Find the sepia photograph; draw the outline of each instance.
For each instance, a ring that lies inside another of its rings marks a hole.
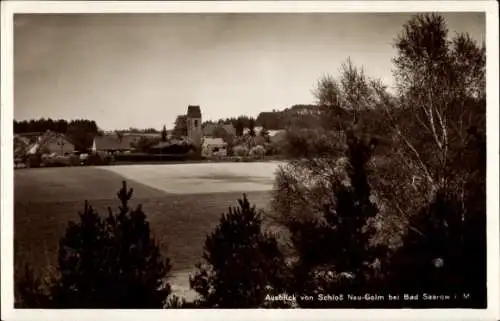
[[[9,171],[10,196],[1,195],[12,212],[2,212],[2,235],[6,216],[11,217],[11,244],[2,243],[2,282],[5,275],[4,246],[12,246],[12,309],[295,309],[470,309],[482,312],[492,308],[492,287],[498,287],[498,279],[491,281],[488,256],[488,215],[499,216],[489,210],[487,199],[487,176],[495,176],[494,202],[498,202],[498,162],[492,175],[487,165],[487,106],[491,109],[487,84],[487,59],[498,60],[498,39],[488,43],[486,10],[440,10],[337,12],[268,12],[261,10],[181,12],[13,12],[12,17],[12,102],[10,118],[2,117],[2,176]],[[498,114],[496,110],[496,138],[493,153],[498,154]],[[490,44],[496,51],[496,56],[487,55]]]

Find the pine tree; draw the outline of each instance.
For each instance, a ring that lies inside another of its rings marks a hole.
[[[168,136],[166,128],[166,127],[164,124],[161,134],[161,140],[162,142],[166,142],[167,140],[167,136]]]
[[[79,223],[70,222],[65,235],[60,241],[59,258],[60,278],[52,289],[55,308],[96,308],[119,309],[142,308],[162,308],[170,291],[170,286],[164,283],[165,278],[171,267],[168,260],[163,260],[154,239],[150,234],[150,228],[145,215],[140,205],[135,209],[130,209],[128,203],[132,196],[133,189],[128,190],[125,181],[117,195],[121,203],[119,212],[115,215],[110,208],[107,219],[102,219],[94,209],[86,202],[84,211],[80,215]]]
[[[198,264],[196,274],[190,279],[191,287],[198,292],[201,297],[200,305],[204,307],[221,308],[255,308],[265,306],[265,298],[268,293],[275,291],[280,294],[283,287],[281,274],[284,266],[284,259],[278,248],[277,239],[262,232],[262,217],[244,195],[238,202],[240,207],[230,208],[228,214],[223,214],[217,227],[206,239],[204,250],[204,264]]]

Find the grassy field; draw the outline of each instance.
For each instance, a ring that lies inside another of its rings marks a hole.
[[[124,179],[134,190],[133,205],[142,204],[156,238],[164,255],[169,257],[173,264],[173,281],[174,289],[179,295],[187,291],[187,276],[201,257],[206,236],[216,225],[221,215],[246,192],[251,202],[264,209],[269,204],[273,173],[278,164],[271,164],[249,163],[245,164],[197,164],[175,165],[140,165],[122,166],[28,169],[15,171],[14,184],[14,238],[16,271],[21,271],[24,264],[29,262],[40,274],[56,267],[58,241],[65,231],[69,220],[76,220],[86,200],[102,215],[106,215],[108,205],[115,209],[118,205],[116,193]]]

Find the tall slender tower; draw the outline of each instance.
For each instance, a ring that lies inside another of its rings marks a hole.
[[[200,106],[190,105],[189,104],[187,112],[187,122],[188,136],[194,144],[199,151],[201,151],[202,137],[202,132],[201,127],[202,117],[201,113]]]

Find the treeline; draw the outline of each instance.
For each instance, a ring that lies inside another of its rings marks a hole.
[[[367,76],[349,60],[341,66],[338,77],[321,77],[314,91],[320,108],[320,125],[315,128],[289,128],[285,147],[292,159],[276,173],[271,206],[265,217],[243,196],[238,205],[222,215],[216,228],[206,238],[203,255],[189,282],[200,297],[191,303],[171,296],[168,281],[170,262],[162,257],[152,236],[142,208],[130,209],[128,203],[133,193],[124,185],[117,195],[121,203],[118,212],[101,218],[87,203],[78,223],[71,223],[60,244],[58,276],[42,291],[39,282],[28,269],[25,278],[18,282],[16,299],[19,307],[96,308],[161,308],[165,307],[234,308],[486,308],[486,143],[485,122],[486,112],[485,49],[466,35],[458,34],[449,40],[444,18],[435,14],[415,15],[406,23],[395,42],[397,53],[394,61],[398,94],[392,94],[378,81]],[[378,136],[382,136],[390,147],[380,154]],[[320,295],[338,295],[337,300],[320,300]],[[365,294],[383,296],[384,300],[366,298]],[[283,293],[296,299],[283,301]],[[424,294],[437,296],[426,301]],[[412,296],[413,300],[404,300],[404,294]]]

